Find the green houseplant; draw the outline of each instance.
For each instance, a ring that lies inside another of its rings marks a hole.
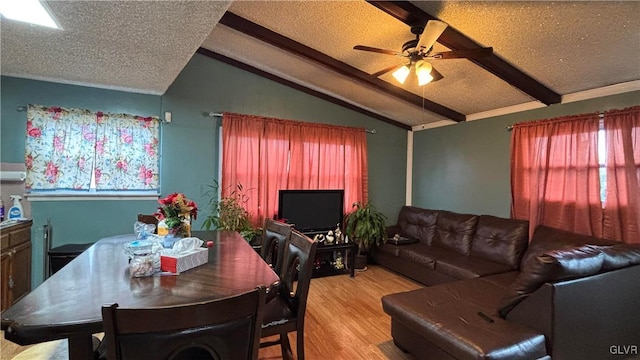
[[[202,227],[209,231],[212,227],[217,230],[238,231],[247,241],[251,242],[254,237],[261,235],[261,230],[253,226],[250,219],[250,213],[246,210],[245,205],[249,199],[249,197],[240,183],[235,186],[234,190],[230,192],[227,196],[218,197],[219,183],[214,179],[214,185],[209,185],[210,189],[206,194],[210,197],[209,203],[210,213],[204,220]]]
[[[366,262],[366,254],[374,245],[380,245],[386,242],[386,216],[379,211],[370,203],[364,203],[357,202],[352,205],[354,209],[346,215],[344,220],[345,232],[349,237],[358,244],[358,250],[356,258],[356,268],[364,269]]]

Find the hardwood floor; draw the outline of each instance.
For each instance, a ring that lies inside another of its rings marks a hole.
[[[305,357],[310,360],[339,359],[351,360],[360,359],[366,360],[381,359],[407,360],[415,359],[396,348],[390,335],[390,317],[383,312],[380,299],[383,295],[420,288],[419,284],[400,276],[381,267],[370,265],[367,271],[357,272],[355,278],[351,278],[347,275],[342,275],[313,279],[311,284],[307,309],[305,329]],[[19,353],[24,351],[29,347],[21,347],[5,340],[3,333],[0,345],[1,360],[10,360]],[[259,355],[259,359],[280,359],[281,355],[279,345],[261,349]],[[46,351],[26,357],[28,353],[36,349],[31,349],[19,357],[20,360],[58,360],[56,356],[47,355]],[[292,332],[289,337],[295,354],[295,336]]]

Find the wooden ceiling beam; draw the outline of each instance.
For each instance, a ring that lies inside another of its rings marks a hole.
[[[250,21],[230,12],[226,12],[220,20],[219,23],[274,46],[319,64],[349,78],[376,88],[384,93],[425,109],[429,111],[447,118],[458,122],[465,121],[465,115],[439,104],[400,88],[329,56]]]
[[[520,90],[532,97],[547,105],[555,104],[561,102],[561,95],[553,91],[493,53],[491,56],[484,57],[476,59],[468,59],[471,61]],[[372,5],[410,26],[424,26],[428,20],[440,20],[407,1],[388,1],[366,0]],[[436,41],[452,50],[471,49],[480,48],[482,47],[463,34],[451,27],[448,27]]]
[[[407,130],[411,131],[413,127],[395,120],[370,111],[336,98],[301,85],[259,69],[247,64],[228,57],[210,50],[200,47],[196,52],[200,54],[225,63],[284,85],[332,103],[343,107],[401,128]]]

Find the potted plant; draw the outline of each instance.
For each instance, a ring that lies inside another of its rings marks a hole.
[[[189,199],[182,193],[173,193],[163,198],[158,200],[159,206],[157,211],[154,215],[158,221],[164,223],[170,235],[191,236],[191,221],[196,219],[198,210],[197,204],[193,201]]]
[[[366,269],[367,257],[366,253],[374,246],[383,244],[386,240],[386,223],[385,225],[386,216],[379,211],[370,203],[364,203],[357,202],[353,204],[354,210],[346,215],[344,220],[345,232],[350,238],[358,244],[358,251],[356,257],[356,264],[354,264],[356,269]]]
[[[235,186],[235,189],[226,196],[218,198],[218,192],[219,186],[218,182],[214,180],[214,185],[209,186],[211,189],[205,194],[210,196],[209,205],[210,209],[210,213],[204,220],[202,227],[209,231],[212,227],[217,230],[237,231],[250,243],[261,234],[261,230],[253,226],[250,217],[250,213],[246,210],[245,205],[249,199],[248,195],[245,192],[243,187],[240,183]]]

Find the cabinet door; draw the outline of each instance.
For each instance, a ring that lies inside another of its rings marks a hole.
[[[11,290],[11,304],[13,304],[28,293],[30,292],[31,288],[31,242],[26,242],[14,248],[12,252],[13,254],[11,264],[11,275],[13,279],[13,286]]]
[[[0,311],[4,311],[5,309],[9,308],[11,304],[10,302],[9,281],[11,265],[11,260],[10,251],[5,251],[7,252],[3,252],[0,258],[1,270],[1,285],[0,294],[1,298]]]

